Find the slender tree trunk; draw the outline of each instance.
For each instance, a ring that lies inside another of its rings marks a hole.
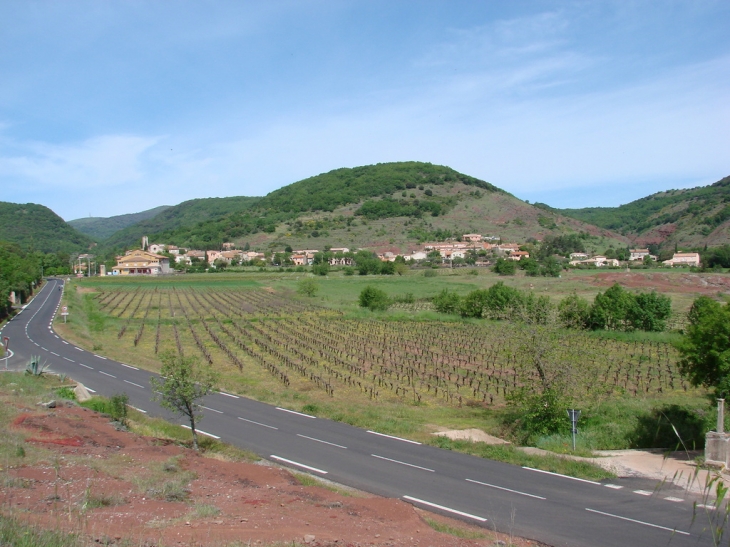
[[[196,452],[199,450],[197,434],[195,423],[195,416],[193,408],[188,407],[189,414],[190,424],[193,440],[193,448]]]

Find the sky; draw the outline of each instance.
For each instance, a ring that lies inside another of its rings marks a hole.
[[[66,220],[131,213],[196,198],[265,194],[282,186],[332,169],[395,161],[421,161],[445,165],[498,186],[520,198],[560,207],[616,206],[662,190],[708,185],[730,174],[730,3],[726,0],[655,1],[385,0],[124,0],[55,1],[7,0],[0,3],[0,201],[45,204]]]

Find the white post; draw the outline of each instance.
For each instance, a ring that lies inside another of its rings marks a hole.
[[[724,433],[724,398],[718,398],[717,401],[718,405],[717,428],[717,433]]]

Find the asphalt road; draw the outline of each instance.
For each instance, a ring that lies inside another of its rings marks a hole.
[[[260,403],[243,397],[218,392],[206,397],[202,433],[255,452],[270,461],[380,495],[402,499],[416,506],[504,532],[558,546],[591,546],[598,547],[714,545],[707,522],[712,510],[694,507],[701,500],[677,487],[634,478],[599,482],[587,481],[483,459],[441,449]],[[150,372],[85,351],[60,338],[52,328],[59,306],[64,282],[51,278],[28,306],[0,331],[0,335],[9,337],[12,354],[6,362],[0,359],[0,368],[21,369],[32,355],[40,355],[53,371],[65,373],[97,393],[108,396],[125,392],[131,405],[147,413],[185,424],[151,401]]]

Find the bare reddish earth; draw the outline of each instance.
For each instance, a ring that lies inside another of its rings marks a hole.
[[[723,275],[697,274],[690,273],[684,274],[648,273],[607,272],[595,274],[593,284],[600,286],[610,286],[617,282],[624,287],[654,290],[661,292],[694,293],[714,295],[719,292],[730,293],[730,276]]]
[[[485,539],[469,540],[434,531],[423,520],[425,513],[401,501],[366,495],[345,496],[321,487],[301,486],[287,470],[255,464],[223,461],[202,456],[190,450],[163,440],[117,431],[105,417],[75,406],[62,406],[53,410],[22,414],[11,426],[28,434],[26,454],[39,444],[56,453],[43,464],[23,466],[4,470],[9,485],[0,492],[3,513],[11,513],[43,527],[86,532],[90,543],[116,544],[126,540],[140,546],[223,546],[237,541],[247,545],[264,545],[280,542],[325,546],[434,546],[539,545],[531,541],[501,535],[460,522],[428,514],[429,518],[463,529],[472,529],[485,533]],[[196,478],[189,485],[188,501],[168,501],[154,499],[137,488],[130,479],[145,472],[151,465],[168,461],[177,456],[180,469],[194,471]],[[90,495],[119,500],[117,505],[81,511],[83,503]],[[193,505],[204,505],[220,509],[218,516],[206,518],[192,516]]]

